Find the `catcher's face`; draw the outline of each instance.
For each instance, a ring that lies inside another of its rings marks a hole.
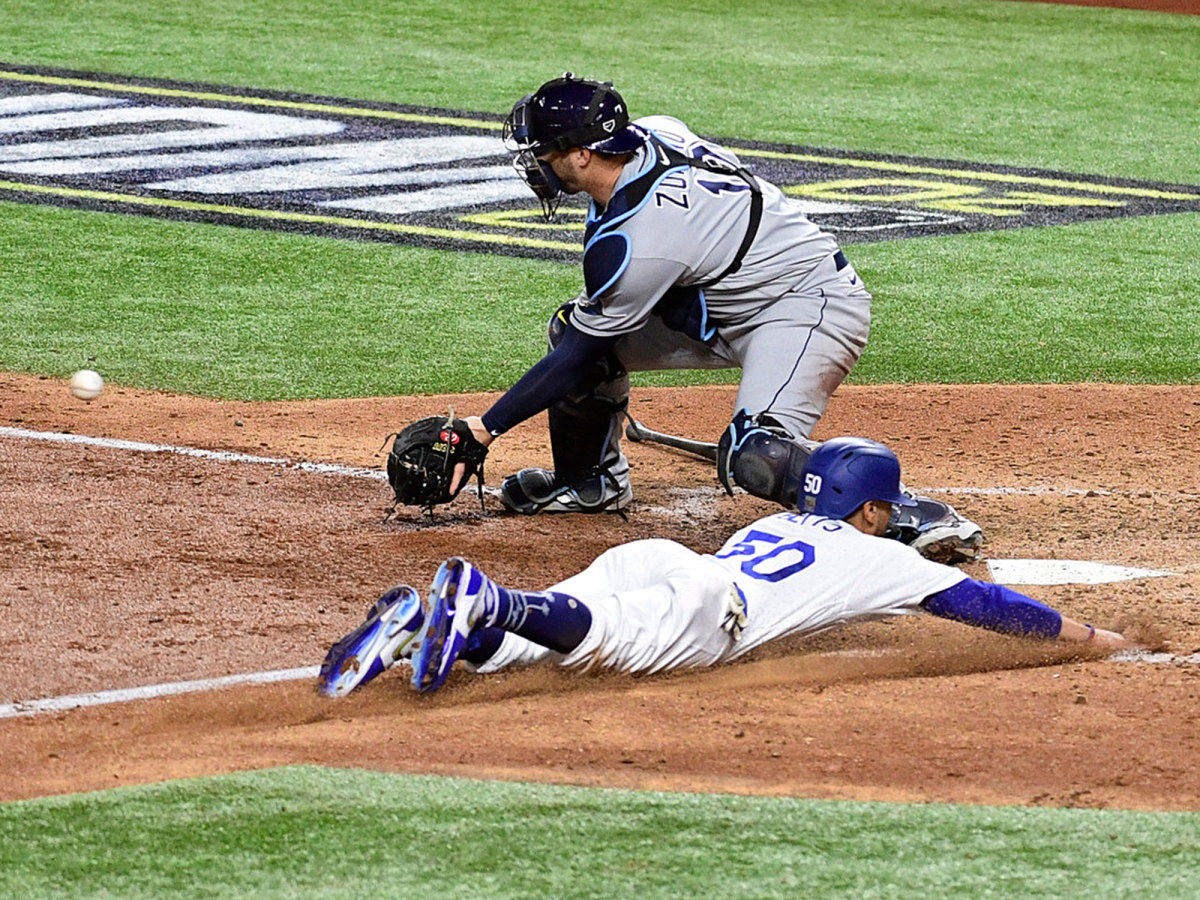
[[[559,182],[562,192],[570,194],[578,193],[584,190],[584,186],[577,159],[581,152],[579,148],[571,148],[564,151],[554,151],[538,157],[539,161],[549,166]]]

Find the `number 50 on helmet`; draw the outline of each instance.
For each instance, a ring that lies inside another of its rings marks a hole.
[[[801,511],[843,520],[870,499],[903,506],[916,506],[916,501],[902,492],[900,483],[901,469],[899,461],[894,452],[881,443],[860,437],[840,437],[826,441],[814,450],[806,462],[802,472]]]

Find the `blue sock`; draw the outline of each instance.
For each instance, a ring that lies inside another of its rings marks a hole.
[[[512,632],[535,643],[560,653],[568,653],[581,643],[591,626],[592,616],[588,607],[572,595],[550,591],[540,592],[506,589],[498,585],[495,606],[488,602],[485,607],[485,616],[480,625],[486,627],[490,626]]]
[[[504,631],[498,628],[476,628],[469,633],[463,650],[458,658],[475,665],[481,665],[492,657],[499,648],[503,639]]]

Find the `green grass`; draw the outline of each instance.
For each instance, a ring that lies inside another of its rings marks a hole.
[[[1124,896],[1191,897],[1200,874],[1200,815],[1108,811],[856,803],[569,788],[297,767],[0,805],[0,894],[22,898],[93,897],[482,897],[662,898],[671,897],[1119,897]]]
[[[68,5],[0,0],[0,46],[7,61],[500,112],[524,92],[565,68],[615,78],[635,110],[678,112],[707,134],[1053,168],[1076,172],[1200,183],[1195,97],[1200,96],[1200,17],[1001,2],[740,3],[611,3],[582,30],[571,7],[460,0],[339,4],[337,16],[315,0],[207,0],[186,4],[100,0]],[[581,286],[576,268],[561,265],[0,204],[0,368],[61,376],[86,363],[116,382],[233,398],[262,399],[504,389],[541,354],[547,314]],[[876,297],[872,344],[851,379],[858,382],[1197,381],[1200,305],[1193,302],[1200,233],[1195,215],[852,247],[851,254]],[[737,380],[735,372],[642,376],[640,385]]]
[[[861,382],[994,382],[1039,383],[1095,381],[1138,383],[1200,382],[1200,322],[1196,291],[1200,281],[1200,214],[1096,222],[1028,230],[991,232],[961,237],[854,246],[850,252],[874,297],[871,343],[850,380]]]
[[[83,366],[97,369],[113,382],[238,399],[374,396],[506,388],[544,352],[544,323],[558,303],[576,294],[581,282],[576,266],[261,232],[0,203],[0,241],[11,264],[0,269],[0,368],[63,376]],[[1200,378],[1200,305],[1194,301],[1200,278],[1200,217],[1194,214],[855,246],[849,252],[875,297],[872,341],[850,380],[859,383],[928,382],[1197,382]],[[638,384],[682,384],[735,379],[735,373],[684,373],[639,376]]]
[[[10,61],[505,113],[515,99],[564,69],[615,79],[637,116],[651,110],[684,113],[698,130],[717,135],[1052,167],[1115,175],[1196,182],[1200,168],[1195,148],[1200,18],[988,0],[866,0],[838,5],[805,0],[687,0],[608,0],[584,21],[571,4],[469,0],[343,0],[334,16],[323,0],[204,0],[183,4],[137,0],[93,0],[58,5],[36,0],[0,0],[0,56]]]
[[[10,61],[501,112],[524,91],[565,67],[614,77],[637,111],[678,111],[703,132],[747,138],[1032,165],[1120,176],[1200,182],[1195,142],[1200,18],[998,2],[791,3],[612,4],[582,31],[569,7],[460,0],[401,4],[349,2],[331,17],[326,4],[303,0],[212,0],[180,5],[109,0],[67,5],[0,0],[0,45]],[[61,376],[86,363],[120,383],[250,399],[501,389],[539,356],[547,313],[579,288],[578,273],[566,266],[0,204],[0,243],[7,249],[0,279],[0,368]],[[1200,305],[1188,301],[1200,257],[1195,216],[854,247],[851,253],[876,297],[874,337],[853,381],[1196,381]],[[643,376],[642,385],[736,380],[737,372]]]
[[[0,0],[0,58],[7,62],[504,113],[516,98],[564,70],[615,79],[636,114],[674,112],[704,134],[1199,185],[1200,17],[986,0],[874,0],[838,4],[768,0],[617,0],[580,11],[579,5],[485,0],[198,0],[185,4],[155,0]],[[597,791],[294,769],[0,806],[0,897],[640,896],[1192,896],[1199,871],[1197,816],[1058,810],[875,805]],[[120,383],[250,400],[502,389],[542,353],[545,318],[581,285],[575,266],[0,203],[0,370],[62,375],[87,364]],[[848,250],[876,298],[872,342],[852,377],[855,382],[1200,381],[1200,216],[1192,214],[864,245]],[[642,379],[644,383],[696,383],[737,374],[690,373]]]
[[[545,322],[558,304],[578,292],[578,269],[564,265],[255,231],[147,220],[113,214],[79,214],[53,208],[0,204],[0,239],[10,263],[0,270],[0,368],[65,375],[87,364],[115,382],[243,399],[413,394],[508,386],[545,350]]]

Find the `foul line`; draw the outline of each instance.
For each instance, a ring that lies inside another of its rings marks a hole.
[[[63,696],[30,701],[21,701],[0,705],[0,719],[50,712],[66,711],[82,707],[97,706],[195,692],[214,690],[242,684],[265,684],[286,681],[314,678],[319,674],[320,666],[307,667],[251,673],[208,679],[169,683],[133,688]]]
[[[149,453],[170,453],[217,461],[275,465],[299,470],[379,480],[387,480],[386,472],[379,470],[333,464],[296,461],[283,458],[263,457],[227,451],[218,451],[57,432],[45,432],[0,426],[0,437],[7,437],[84,445]],[[1037,496],[1049,494],[1069,496],[1114,496],[1113,492],[1105,490],[1043,486],[1024,487],[943,487],[920,487],[922,493],[985,496],[1002,496],[1006,495]],[[712,488],[713,493],[720,493],[719,488]]]
[[[188,693],[209,691],[247,684],[266,684],[317,678],[321,666],[313,666],[227,676],[218,678],[166,683],[133,688],[104,691],[0,704],[0,719],[37,715],[43,713],[68,711],[80,708],[151,699]],[[1190,665],[1200,664],[1200,654],[1177,656],[1169,653],[1132,650],[1116,653],[1108,658],[1109,662],[1128,663]],[[868,656],[895,655],[898,650],[833,651],[833,656]]]
[[[225,462],[232,462],[275,465],[298,470],[377,480],[386,480],[386,473],[380,470],[326,463],[315,463],[250,455],[227,451],[215,451],[196,448],[157,444],[55,432],[41,432],[0,426],[0,436],[60,443],[79,444],[98,447],[152,453],[168,453]]]

